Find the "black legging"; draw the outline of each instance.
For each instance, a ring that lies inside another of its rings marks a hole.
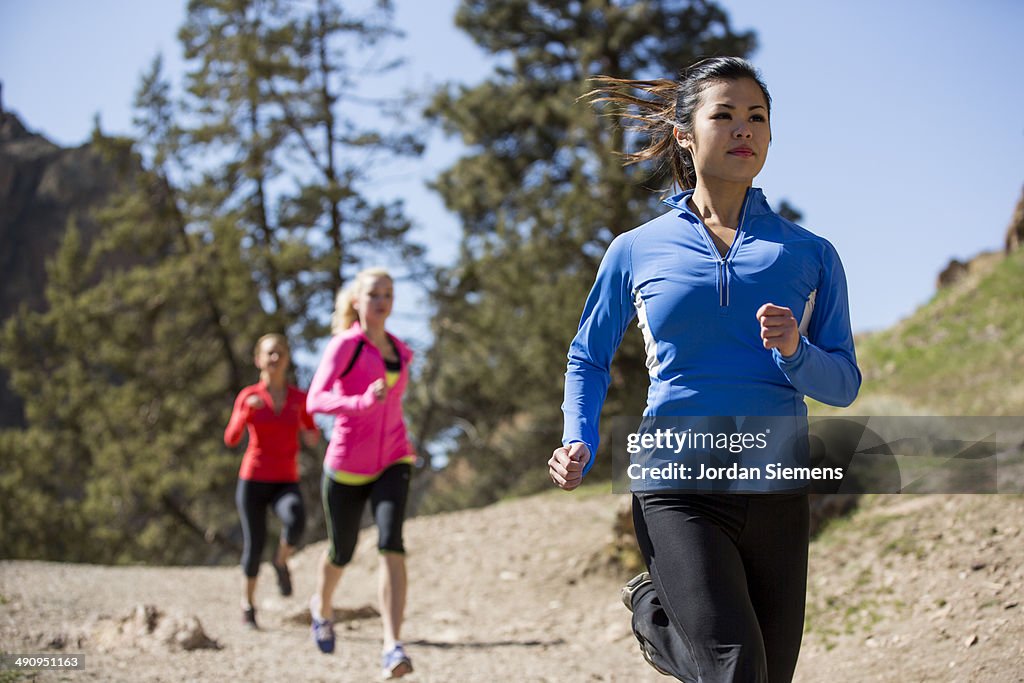
[[[241,565],[246,576],[254,579],[257,575],[267,533],[266,510],[271,506],[282,524],[282,537],[289,546],[298,546],[305,525],[306,517],[300,491],[297,483],[287,482],[260,482],[239,479],[236,491],[236,504],[240,516],[244,542]]]
[[[803,631],[808,555],[808,502],[805,494],[679,494],[647,493],[633,495],[633,516],[638,542],[654,584],[634,594],[633,632],[653,646],[655,663],[687,683],[789,683],[795,670]]]
[[[358,536],[362,515],[366,501],[370,501],[372,514],[378,529],[378,547],[382,552],[405,553],[402,535],[411,471],[410,464],[397,464],[389,467],[375,480],[361,485],[347,485],[336,482],[325,473],[322,480],[322,498],[327,519],[329,543],[328,555],[333,565],[345,566],[352,559]]]

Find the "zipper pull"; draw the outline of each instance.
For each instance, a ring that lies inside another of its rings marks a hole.
[[[721,286],[720,305],[724,307],[728,306],[727,262],[723,259],[721,262],[721,280],[722,284]]]

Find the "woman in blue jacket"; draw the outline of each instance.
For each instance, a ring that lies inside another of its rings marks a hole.
[[[763,167],[770,142],[770,95],[756,70],[742,58],[724,57],[704,60],[685,70],[679,80],[631,81],[600,77],[594,101],[630,107],[650,146],[627,157],[627,163],[645,161],[668,164],[682,192],[668,199],[669,212],[614,239],[606,252],[569,351],[565,388],[563,445],[554,451],[548,463],[552,482],[567,491],[579,486],[598,448],[598,420],[609,383],[611,361],[627,327],[635,318],[645,340],[650,386],[645,417],[807,416],[804,395],[838,407],[851,404],[860,386],[849,316],[845,275],[837,253],[828,241],[775,214],[752,181]],[[633,490],[633,513],[638,542],[649,570],[623,588],[623,600],[633,612],[633,628],[645,657],[657,670],[685,681],[742,683],[792,680],[803,629],[808,543],[808,500],[804,491],[761,494]]]

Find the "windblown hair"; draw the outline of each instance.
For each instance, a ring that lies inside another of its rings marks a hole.
[[[344,287],[337,293],[335,309],[332,318],[331,330],[334,335],[340,334],[349,328],[358,318],[358,313],[354,307],[355,301],[365,286],[372,280],[379,277],[383,277],[393,281],[392,277],[386,269],[379,267],[371,267],[361,271]]]
[[[675,139],[674,131],[677,127],[688,133],[692,132],[694,112],[700,104],[703,91],[713,83],[748,78],[756,82],[764,94],[770,116],[771,97],[758,71],[746,60],[736,57],[714,57],[699,61],[682,71],[678,79],[634,80],[600,76],[589,79],[596,87],[581,97],[593,104],[609,104],[612,113],[623,117],[629,127],[648,140],[647,146],[635,152],[623,152],[625,166],[650,161],[660,171],[667,169],[678,186],[683,189],[694,188],[696,181],[693,160],[689,152],[681,147]]]

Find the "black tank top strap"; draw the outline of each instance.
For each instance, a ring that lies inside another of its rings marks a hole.
[[[393,338],[388,334],[388,340],[394,353],[396,360],[391,360],[385,359],[385,366],[388,371],[400,371],[402,367],[402,362],[401,355]]]

